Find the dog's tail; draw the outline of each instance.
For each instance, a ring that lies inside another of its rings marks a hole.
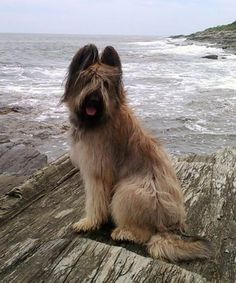
[[[212,257],[212,249],[211,245],[209,241],[203,238],[199,237],[183,236],[184,237],[174,234],[165,232],[161,233],[152,236],[148,243],[148,251],[150,255],[154,258],[167,260],[171,262],[183,261],[187,260],[200,259],[206,259]]]

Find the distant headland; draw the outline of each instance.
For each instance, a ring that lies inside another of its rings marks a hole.
[[[209,28],[203,31],[197,32],[186,36],[186,38],[190,40],[194,40],[204,42],[215,43],[224,49],[228,49],[231,51],[236,52],[236,21],[226,25],[221,25],[214,27]]]

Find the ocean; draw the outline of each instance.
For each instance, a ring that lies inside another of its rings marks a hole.
[[[79,48],[88,43],[95,43],[101,51],[107,45],[113,45],[119,53],[122,61],[124,82],[127,91],[129,103],[139,117],[145,127],[149,129],[164,142],[169,152],[177,154],[197,153],[201,154],[213,152],[223,147],[236,145],[236,55],[227,52],[213,45],[187,41],[183,38],[174,39],[166,37],[120,36],[105,36],[26,34],[0,34],[0,109],[12,106],[15,110],[0,116],[1,122],[0,126],[1,134],[16,142],[21,142],[35,145],[41,153],[46,153],[51,161],[68,150],[69,140],[67,135],[68,123],[68,112],[64,105],[58,104],[63,93],[63,87],[68,66],[74,54]],[[202,57],[210,54],[215,54],[219,56],[218,60],[203,59]]]

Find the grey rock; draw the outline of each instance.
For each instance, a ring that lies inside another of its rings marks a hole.
[[[236,30],[230,30],[220,31],[208,29],[203,31],[188,35],[188,36],[185,37],[189,40],[192,40],[201,42],[212,43],[224,49],[226,49],[230,52],[234,52],[236,49]]]
[[[6,143],[10,142],[10,140],[8,136],[6,135],[2,135],[1,133],[0,138],[0,144]]]
[[[9,112],[21,113],[25,114],[29,113],[30,109],[25,108],[21,106],[16,105],[10,106],[1,106],[0,104],[0,115],[3,115],[11,113]]]
[[[175,39],[183,38],[185,36],[182,34],[178,35],[174,35],[170,36],[170,38]]]
[[[48,131],[44,130],[37,130],[36,129],[35,134],[33,134],[34,139],[35,138],[39,138],[40,140],[44,140],[49,139],[50,135],[50,133]]]
[[[8,192],[13,188],[20,185],[25,181],[26,177],[27,176],[18,176],[12,175],[6,174],[8,175],[2,174],[0,174],[0,195],[2,195]]]
[[[46,154],[50,161],[54,160],[66,152],[68,147],[67,144],[68,139],[67,134],[69,127],[68,123],[63,123],[63,120],[60,124],[50,121],[43,122],[37,120],[37,116],[30,110],[28,114],[13,112],[11,112],[5,115],[0,115],[1,119],[0,127],[0,131],[3,137],[0,137],[0,145],[2,141],[3,142],[11,141],[18,144],[32,145],[41,152]]]
[[[47,164],[47,159],[46,155],[42,154],[32,146],[28,146],[23,144],[5,143],[0,145],[0,173],[3,174],[18,175],[16,176],[23,175],[25,176],[30,175],[40,168],[41,168]]]
[[[218,59],[218,55],[207,55],[202,57],[203,58],[216,60]]]
[[[84,202],[84,190],[79,171],[73,167],[67,155],[62,157],[34,174],[30,179],[20,186],[15,188],[0,199],[0,225],[5,224],[0,231],[0,250],[3,251],[0,258],[0,282],[7,282],[151,282],[235,282],[236,268],[235,263],[236,251],[235,247],[236,239],[236,226],[235,222],[236,208],[235,196],[236,192],[236,148],[227,148],[210,155],[191,155],[172,159],[184,192],[190,234],[203,236],[211,240],[215,250],[213,258],[207,261],[196,261],[185,263],[171,264],[150,258],[141,246],[128,243],[116,243],[109,239],[112,227],[108,225],[96,232],[78,235],[71,231],[71,224],[83,216]]]

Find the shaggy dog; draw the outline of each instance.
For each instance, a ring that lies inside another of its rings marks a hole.
[[[184,205],[183,195],[178,181],[170,160],[162,144],[140,126],[139,122],[127,102],[122,80],[122,69],[119,55],[113,47],[106,47],[100,57],[96,46],[91,44],[83,47],[75,55],[70,65],[64,93],[62,100],[68,106],[70,113],[72,143],[71,154],[72,161],[80,170],[84,182],[86,194],[86,216],[72,226],[76,232],[84,232],[97,229],[111,216],[116,226],[111,235],[112,239],[116,241],[129,241],[147,245],[148,251],[152,257],[172,261],[185,260],[210,257],[209,242],[198,237],[184,239],[173,231],[183,232],[185,228],[186,215]]]

